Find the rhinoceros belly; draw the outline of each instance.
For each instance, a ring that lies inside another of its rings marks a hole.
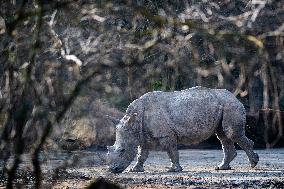
[[[177,135],[180,143],[184,143],[188,144],[201,142],[211,136],[214,132],[220,120],[222,111],[221,106],[216,97],[212,94],[206,91],[202,91],[194,94],[194,91],[190,93],[186,92],[174,95],[169,99],[167,107],[168,117],[168,124],[171,128]]]

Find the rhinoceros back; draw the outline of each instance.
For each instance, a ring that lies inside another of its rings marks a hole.
[[[173,95],[169,95],[167,108],[169,117],[169,126],[176,132],[178,136],[182,136],[194,138],[207,137],[204,135],[212,135],[207,131],[213,131],[221,118],[222,112],[222,104],[217,97],[213,91],[206,89],[200,88],[202,89],[194,89],[171,93]]]
[[[143,103],[144,113],[144,127],[151,132],[153,137],[163,137],[172,135],[176,135],[181,140],[185,140],[185,143],[196,143],[206,139],[212,135],[222,118],[223,108],[224,104],[228,102],[232,102],[236,100],[232,94],[226,90],[216,89],[211,89],[200,87],[196,87],[185,90],[172,92],[165,92],[157,91],[148,93],[142,96],[138,101],[141,102],[139,106]],[[131,105],[135,105],[135,103]]]

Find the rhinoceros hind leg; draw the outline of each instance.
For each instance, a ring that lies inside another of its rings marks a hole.
[[[259,160],[259,157],[257,153],[253,152],[253,148],[254,142],[246,137],[244,134],[243,136],[239,137],[235,137],[234,141],[245,151],[247,155],[250,162],[252,168],[254,168],[257,164]]]
[[[217,170],[227,170],[231,169],[230,164],[230,163],[237,155],[236,149],[235,148],[234,143],[231,139],[227,138],[222,130],[217,130],[216,134],[218,139],[219,139],[222,145],[222,147],[224,155],[222,163],[215,168]]]
[[[149,150],[142,147],[139,147],[138,150],[137,161],[135,165],[131,170],[130,168],[130,172],[144,172],[144,168],[143,165],[147,159],[149,154]]]

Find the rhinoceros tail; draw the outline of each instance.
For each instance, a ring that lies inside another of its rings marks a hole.
[[[224,132],[223,129],[223,112],[221,108],[219,108],[218,113],[218,118],[219,118],[217,122],[216,132],[220,132],[220,131]]]

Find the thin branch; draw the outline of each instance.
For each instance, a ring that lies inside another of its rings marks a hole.
[[[65,102],[62,109],[55,115],[55,119],[53,120],[48,120],[48,122],[44,130],[39,143],[35,149],[32,155],[32,160],[35,170],[35,175],[37,175],[36,183],[36,187],[39,187],[40,185],[41,179],[41,172],[39,158],[39,153],[42,148],[43,145],[50,134],[52,130],[53,125],[56,123],[61,123],[59,122],[63,119],[66,112],[70,107],[78,96],[83,86],[84,86],[89,82],[90,82],[93,77],[97,74],[100,73],[99,69],[97,69],[94,71],[88,76],[77,83],[70,96]]]

